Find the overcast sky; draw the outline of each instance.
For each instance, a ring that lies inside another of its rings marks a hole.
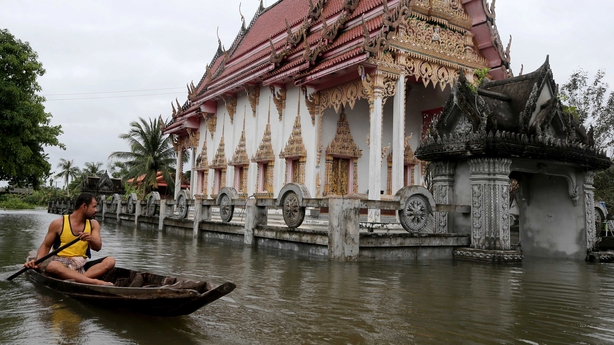
[[[129,131],[129,123],[141,117],[146,119],[161,116],[170,119],[172,109],[170,103],[177,98],[182,105],[187,95],[186,84],[199,81],[217,48],[216,28],[223,43],[228,49],[240,28],[239,0],[106,1],[86,1],[0,0],[0,28],[6,28],[18,39],[29,42],[47,72],[39,81],[46,99],[45,110],[53,115],[52,124],[62,126],[64,134],[59,137],[67,149],[47,148],[52,170],[56,170],[60,158],[73,159],[76,166],[83,167],[86,162],[102,162],[105,168],[110,153],[130,149],[117,135]],[[614,71],[607,70],[614,55],[612,42],[614,1],[608,0],[574,1],[568,0],[500,0],[496,2],[497,25],[504,47],[513,35],[511,51],[513,73],[517,76],[523,64],[525,74],[539,67],[549,54],[555,80],[560,84],[565,83],[573,71],[583,67],[592,77],[598,69],[605,69],[607,82],[614,86]],[[242,3],[241,10],[248,24],[258,7],[259,0],[249,0]],[[266,0],[265,7],[274,1]]]

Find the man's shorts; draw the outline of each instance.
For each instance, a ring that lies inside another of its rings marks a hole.
[[[53,261],[58,261],[64,266],[79,273],[83,274],[86,270],[85,265],[87,262],[87,258],[81,257],[60,257],[54,255],[44,261],[38,265],[38,270],[43,273],[46,273],[46,269],[49,263]]]

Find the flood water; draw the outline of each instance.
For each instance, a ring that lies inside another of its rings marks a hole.
[[[103,249],[92,258],[110,255],[116,257],[118,266],[220,283],[230,280],[238,286],[232,293],[190,315],[174,318],[148,317],[97,308],[32,284],[24,273],[10,282],[5,279],[19,269],[29,251],[38,247],[50,222],[58,216],[39,211],[0,211],[0,344],[510,344],[605,344],[614,342],[614,265],[564,261],[526,261],[519,265],[495,265],[443,260],[428,262],[370,262],[342,263],[306,257],[291,252],[244,247],[242,243],[202,238],[193,241],[190,233],[184,236],[151,230],[136,230],[132,226],[102,225]]]

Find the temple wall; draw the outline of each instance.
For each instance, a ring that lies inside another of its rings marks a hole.
[[[430,84],[427,88],[421,83],[417,84],[411,84],[411,89],[408,87],[406,98],[406,119],[405,128],[406,136],[412,135],[410,142],[411,149],[415,151],[419,145],[421,140],[422,126],[422,111],[442,107],[444,106],[450,93],[450,87],[446,87],[443,92],[439,87],[434,88]]]
[[[301,89],[287,84],[286,104],[280,121],[277,109],[273,101],[269,87],[261,87],[258,107],[254,118],[249,100],[245,92],[238,93],[236,111],[231,125],[229,114],[223,101],[218,101],[216,128],[212,139],[204,120],[201,123],[201,133],[199,147],[195,152],[199,153],[204,141],[204,132],[207,136],[207,157],[210,165],[216,154],[224,131],[225,157],[229,163],[237,149],[243,128],[243,119],[245,118],[246,151],[250,162],[248,173],[247,190],[248,195],[255,193],[257,188],[258,164],[251,162],[262,140],[268,119],[268,113],[270,108],[271,143],[276,157],[274,171],[273,191],[275,196],[286,183],[286,161],[278,155],[285,148],[292,133],[297,113],[298,97],[301,98],[300,110],[302,139],[307,151],[307,160],[305,166],[305,184],[313,197],[317,195],[316,176],[320,173],[320,183],[322,191],[326,182],[325,169],[326,149],[335,136],[339,114],[331,107],[324,111],[321,133],[322,154],[317,162],[318,127],[317,118],[314,126]],[[406,91],[406,113],[405,130],[406,136],[412,135],[410,145],[413,151],[419,146],[422,130],[422,111],[442,107],[449,94],[449,87],[442,92],[440,88],[425,87],[421,83],[412,85],[411,90]],[[369,105],[367,100],[361,99],[356,101],[354,108],[346,106],[345,110],[353,139],[362,152],[362,156],[358,161],[358,188],[355,193],[366,194],[368,190],[369,176],[369,154],[370,150],[367,140],[369,132]],[[389,98],[384,105],[383,113],[382,148],[392,143],[393,117],[393,99]],[[380,190],[386,190],[387,182],[387,164],[385,156],[382,160]],[[227,166],[225,186],[233,187],[235,174],[233,167]],[[206,193],[210,195],[216,174],[209,172]]]
[[[578,231],[585,228],[585,211],[582,202],[575,207],[570,197],[567,181],[562,177],[539,174],[524,174],[520,182],[522,190],[518,205],[520,215],[519,222],[521,247],[525,257],[544,257],[557,258],[584,259],[586,255],[586,238],[585,231]]]

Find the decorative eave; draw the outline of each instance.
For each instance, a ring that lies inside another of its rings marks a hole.
[[[428,135],[417,150],[415,154],[419,159],[428,161],[437,160],[447,160],[466,159],[472,157],[491,157],[495,158],[520,156],[529,159],[535,159],[552,160],[574,164],[581,168],[589,170],[608,169],[612,163],[610,159],[604,152],[600,152],[593,146],[589,146],[582,143],[576,143],[541,135],[530,135],[501,131],[481,131],[462,134],[453,134],[443,137]]]

